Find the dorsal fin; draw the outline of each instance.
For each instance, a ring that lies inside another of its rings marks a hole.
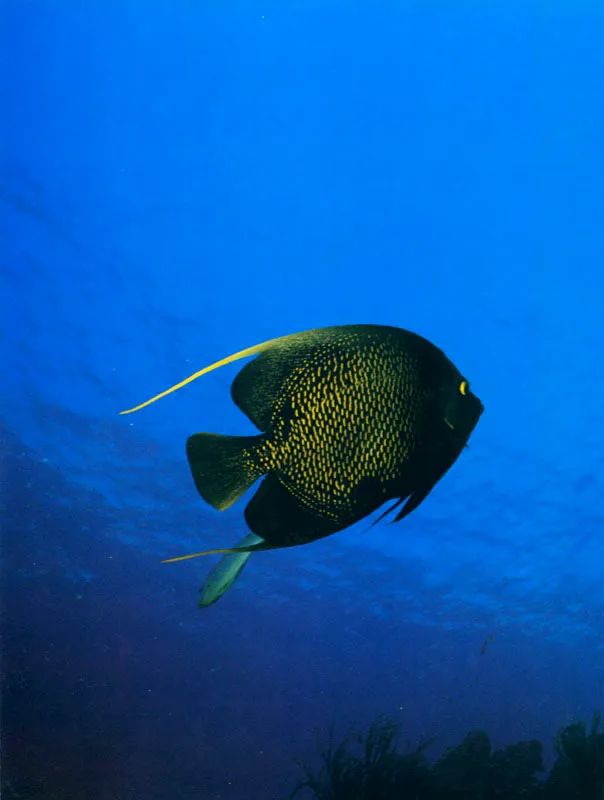
[[[168,389],[160,393],[148,400],[130,409],[120,412],[120,415],[130,414],[143,408],[172,393],[192,382],[198,378],[214,370],[240,359],[261,353],[268,350],[279,343],[292,338],[301,334],[292,334],[270,340],[238,352],[210,365],[192,375]]]
[[[350,325],[313,329],[276,340],[254,360],[245,365],[234,379],[231,389],[231,395],[235,403],[262,432],[266,432],[270,426],[273,413],[279,396],[286,381],[297,367],[303,368],[315,348],[327,345],[346,346],[346,337],[370,334],[370,326],[356,326]]]
[[[236,404],[263,433],[268,430],[278,397],[287,379],[292,373],[296,365],[303,362],[312,345],[312,338],[305,334],[297,334],[287,341],[280,342],[269,350],[263,352],[256,358],[244,366],[234,379],[231,389],[231,396]]]
[[[133,413],[182,388],[207,373],[240,359],[255,355],[267,353],[276,349],[281,351],[276,359],[258,360],[241,371],[246,374],[236,391],[237,395],[233,394],[233,398],[237,404],[262,431],[263,427],[258,422],[266,423],[267,415],[266,405],[254,394],[253,409],[246,400],[245,395],[249,388],[250,377],[262,381],[261,370],[256,367],[248,372],[245,371],[259,362],[264,369],[268,368],[268,384],[281,387],[291,365],[285,365],[283,361],[283,353],[290,349],[291,344],[296,350],[302,345],[311,345],[319,341],[324,341],[333,338],[338,340],[344,332],[351,336],[358,335],[362,332],[366,334],[372,331],[398,331],[395,329],[372,325],[345,325],[314,329],[275,338],[240,351],[206,367],[166,390],[130,409],[120,412],[121,415]]]

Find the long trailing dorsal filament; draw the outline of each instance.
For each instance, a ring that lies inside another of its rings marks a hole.
[[[291,334],[285,336],[272,339],[265,342],[243,350],[229,356],[193,374],[187,378],[166,390],[160,393],[148,400],[130,409],[119,412],[122,415],[133,413],[180,389],[202,376],[212,371],[235,361],[264,352],[271,347],[276,344],[290,338],[297,334]]]

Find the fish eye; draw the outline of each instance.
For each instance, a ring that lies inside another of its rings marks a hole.
[[[459,386],[459,390],[461,395],[466,396],[470,389],[470,385],[468,381],[467,380],[463,380],[460,384]]]

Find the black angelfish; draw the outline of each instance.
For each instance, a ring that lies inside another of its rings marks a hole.
[[[421,336],[398,328],[374,325],[352,325],[318,329],[274,339],[235,354],[203,370],[131,411],[138,410],[210,371],[238,359],[260,354],[240,371],[232,385],[232,399],[262,433],[244,438],[197,432],[187,440],[187,456],[197,489],[206,502],[221,511],[231,506],[259,477],[264,479],[245,509],[245,518],[251,532],[237,547],[180,557],[169,561],[216,553],[226,553],[202,589],[200,605],[211,605],[232,585],[252,552],[304,544],[340,531],[376,511],[385,501],[396,500],[388,512],[404,503],[393,521],[401,520],[417,507],[460,455],[484,408],[468,382],[441,350]]]

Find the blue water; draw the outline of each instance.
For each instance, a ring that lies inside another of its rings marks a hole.
[[[383,712],[402,722],[408,739],[437,734],[436,751],[459,741],[470,727],[486,727],[495,745],[532,737],[548,742],[560,723],[604,706],[604,580],[603,271],[604,7],[595,3],[276,2],[5,1],[1,4],[3,153],[0,170],[2,435],[2,545],[4,774],[13,781],[27,780],[66,800],[283,799],[299,775],[294,759],[314,754],[314,729],[367,723]],[[197,592],[212,558],[162,566],[161,558],[235,543],[245,532],[242,500],[222,515],[200,501],[183,452],[187,435],[200,430],[244,435],[254,429],[230,400],[229,387],[242,363],[223,368],[130,417],[117,414],[232,352],[283,334],[328,325],[361,322],[395,325],[419,332],[440,346],[468,378],[486,408],[467,450],[422,506],[400,525],[359,526],[309,546],[255,555],[234,588],[210,609],[197,609]]]

